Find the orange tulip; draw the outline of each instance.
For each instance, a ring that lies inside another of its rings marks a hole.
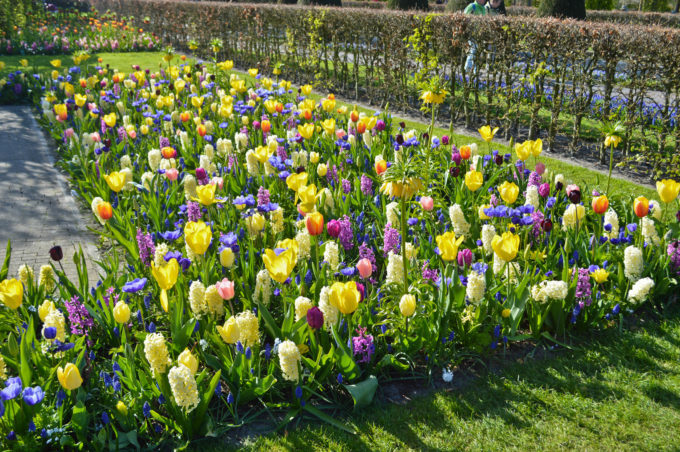
[[[97,210],[100,218],[104,220],[109,220],[113,215],[113,210],[111,204],[107,202],[102,202],[97,205]]]
[[[207,132],[206,127],[202,124],[201,124],[197,126],[197,133],[202,137],[204,137],[205,136]]]
[[[359,119],[359,115],[358,111],[354,110],[350,113],[350,119],[351,121],[356,123]]]
[[[609,201],[605,195],[601,195],[593,198],[592,203],[592,207],[595,212],[600,215],[604,214],[607,210],[609,206]]]
[[[649,200],[643,196],[639,196],[634,201],[634,209],[635,215],[641,218],[645,217],[649,212]]]
[[[191,118],[191,113],[187,112],[183,112],[180,114],[180,118],[181,122],[186,122],[190,120]]]
[[[261,124],[262,131],[265,133],[268,133],[271,129],[271,125],[270,121],[266,120],[263,120]]]
[[[375,163],[375,169],[377,174],[380,175],[385,172],[387,168],[387,164],[385,160],[379,160],[379,161]]]
[[[466,145],[465,145],[460,148],[459,152],[462,158],[465,160],[469,159],[471,156],[471,150],[470,146]]]
[[[306,225],[308,232],[311,236],[316,236],[320,235],[323,231],[324,225],[324,219],[322,214],[318,212],[313,212],[306,217]]]
[[[167,159],[175,158],[177,154],[176,150],[174,148],[170,147],[162,147],[161,152],[162,156]]]
[[[360,135],[361,134],[365,133],[366,129],[366,123],[362,121],[357,124],[357,131]]]

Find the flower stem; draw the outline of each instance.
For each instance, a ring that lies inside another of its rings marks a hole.
[[[611,177],[613,164],[613,148],[614,148],[613,144],[611,145],[610,146],[610,157],[609,168],[608,177],[607,188],[605,192],[606,195],[609,196],[609,190]]]
[[[406,233],[407,235],[406,220],[407,210],[406,203],[406,197],[402,195],[401,202],[401,247],[403,263],[404,273],[404,288],[403,293],[406,294],[408,293],[409,284],[408,279],[408,261],[406,253]]]

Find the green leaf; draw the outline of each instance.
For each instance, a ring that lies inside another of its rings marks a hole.
[[[376,368],[378,369],[383,367],[392,366],[399,369],[406,370],[409,368],[408,364],[404,363],[400,361],[392,354],[387,354],[376,364]]]
[[[262,316],[265,323],[265,328],[267,328],[272,338],[283,337],[281,330],[267,309],[263,304],[258,301],[257,306],[258,304],[258,311]]]
[[[5,280],[8,274],[11,255],[11,240],[8,240],[6,249],[6,253],[2,268],[0,271],[0,281]]]
[[[21,340],[20,351],[20,375],[24,386],[26,387],[30,385],[32,374],[32,368],[33,366],[31,362],[32,346],[35,338],[35,334],[33,324],[33,319],[31,318],[27,329]]]
[[[374,397],[376,390],[378,387],[378,381],[376,377],[371,374],[366,380],[352,385],[343,385],[351,395],[354,401],[354,410],[359,409],[364,407],[370,405]]]
[[[332,327],[331,331],[337,345],[335,356],[337,365],[347,380],[351,380],[358,377],[360,373],[360,369],[359,368],[352,358],[351,353],[345,344],[340,339],[334,327]]]
[[[89,419],[88,413],[86,408],[82,401],[78,401],[78,402],[73,408],[73,412],[71,420],[71,423],[75,432],[77,436],[80,441],[85,441]]]
[[[325,422],[353,435],[357,432],[343,423],[324,413],[320,410],[308,404],[303,407],[304,410],[317,417]]]

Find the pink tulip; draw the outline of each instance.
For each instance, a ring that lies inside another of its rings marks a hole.
[[[170,168],[165,171],[165,175],[169,181],[174,181],[178,178],[178,174],[179,174],[178,170],[174,168]]]
[[[95,132],[91,134],[91,138],[94,142],[98,143],[101,142],[101,138],[99,132]]]
[[[222,299],[227,300],[231,300],[234,296],[234,282],[230,281],[226,278],[221,281],[216,283],[216,287],[218,292]]]
[[[472,251],[469,249],[463,249],[458,252],[457,257],[457,262],[460,267],[463,267],[470,266],[472,262],[473,256]]]
[[[132,130],[131,129],[128,133],[128,135],[132,140],[136,139],[137,135],[136,136],[136,131]]]
[[[365,279],[371,276],[373,270],[372,265],[369,259],[365,258],[363,258],[358,262],[356,266],[358,270],[361,277],[361,278]]]
[[[65,138],[72,138],[74,135],[74,130],[73,128],[69,128],[64,131]]]
[[[224,181],[222,177],[217,177],[217,176],[212,178],[210,183],[217,186],[220,189],[224,188],[223,187]]]
[[[336,135],[338,139],[342,139],[346,134],[346,133],[343,129],[340,129],[336,130]]]
[[[423,209],[428,212],[433,210],[434,205],[434,201],[432,197],[426,196],[422,196],[420,199],[420,204]]]
[[[537,162],[535,166],[535,170],[539,175],[543,175],[545,171],[546,167],[544,163],[540,162]]]

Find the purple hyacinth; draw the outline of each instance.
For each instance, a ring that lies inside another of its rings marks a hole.
[[[136,238],[138,246],[140,259],[146,266],[150,266],[151,259],[155,252],[155,248],[153,240],[150,233],[143,233],[141,229],[138,228]]]
[[[675,270],[678,275],[680,275],[680,241],[670,242],[667,248],[667,252],[670,257],[670,265],[671,269]]]
[[[161,136],[159,139],[159,145],[161,149],[164,147],[168,147],[170,146],[170,142],[168,138]]]
[[[258,206],[268,205],[270,201],[270,194],[268,190],[261,186],[260,186],[258,190],[257,197],[257,202]]]
[[[117,132],[118,137],[118,141],[121,142],[125,141],[127,134],[125,128],[121,126],[122,127],[118,127]]]
[[[427,281],[429,281],[436,284],[439,279],[439,275],[437,270],[436,269],[432,269],[428,267],[429,261],[425,261],[423,264],[421,271],[422,273],[422,278]]]
[[[337,165],[333,165],[333,166],[328,168],[326,176],[327,178],[328,183],[334,182],[338,182]]]
[[[541,177],[537,172],[533,171],[532,171],[529,176],[528,181],[528,186],[539,186],[541,182]]]
[[[401,239],[399,232],[395,229],[391,227],[389,224],[385,226],[384,235],[384,239],[383,252],[386,257],[390,251],[395,251],[393,252],[398,253],[400,245]]]
[[[67,312],[72,334],[87,336],[94,323],[93,320],[83,302],[81,303],[78,296],[74,296],[70,300],[65,302]]]
[[[544,214],[540,211],[535,211],[531,213],[531,217],[533,220],[532,234],[534,238],[540,237],[543,232],[543,226]]]
[[[338,220],[338,224],[340,225],[339,239],[342,245],[345,250],[349,250],[353,248],[353,237],[352,224],[350,219],[345,214],[342,219]]]
[[[362,174],[361,179],[361,193],[367,196],[372,196],[373,194],[373,183],[370,177],[369,177],[364,174]]]
[[[202,215],[200,206],[198,203],[189,201],[187,204],[187,212],[188,220],[194,222],[195,222],[201,219]]]
[[[366,334],[368,330],[364,327],[360,327],[355,331],[360,335],[352,337],[353,348],[355,357],[359,363],[369,363],[375,351],[374,339],[372,335]]]
[[[342,189],[345,194],[349,194],[351,190],[351,184],[349,180],[343,178],[341,184],[342,182]]]
[[[578,277],[575,298],[580,301],[584,301],[587,307],[589,306],[592,300],[591,295],[590,272],[588,268],[579,268],[578,271]]]

